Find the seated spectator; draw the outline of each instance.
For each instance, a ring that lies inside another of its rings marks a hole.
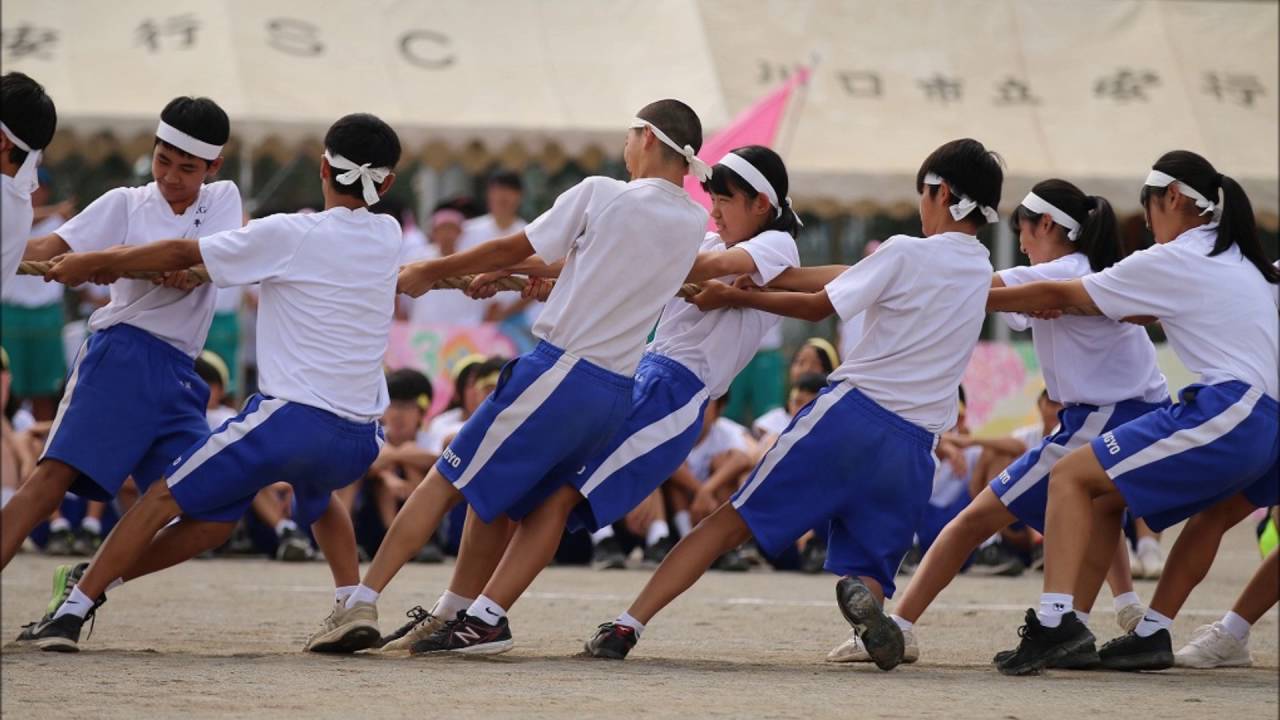
[[[793,387],[802,375],[811,374],[820,374],[825,378],[839,363],[839,356],[832,344],[823,338],[815,337],[809,339],[795,351],[790,362],[788,374],[789,386]],[[758,438],[768,434],[775,437],[781,434],[790,422],[792,415],[786,408],[776,408],[756,419],[752,426],[752,432]]]

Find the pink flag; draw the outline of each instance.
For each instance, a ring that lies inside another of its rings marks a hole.
[[[731,149],[753,144],[771,147],[776,138],[781,119],[787,107],[790,96],[797,85],[807,82],[809,74],[808,67],[801,67],[780,87],[741,113],[729,124],[703,143],[698,155],[712,166]],[[684,188],[695,201],[711,210],[711,200],[694,176],[685,176]]]

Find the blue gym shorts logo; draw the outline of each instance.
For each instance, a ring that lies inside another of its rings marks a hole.
[[[456,469],[460,467],[462,460],[452,451],[450,447],[447,447],[442,454],[442,460],[452,467]]]
[[[1116,455],[1120,453],[1121,449],[1117,440],[1112,432],[1107,432],[1102,437],[1110,455]]]

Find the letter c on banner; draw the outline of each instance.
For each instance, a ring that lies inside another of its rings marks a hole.
[[[447,49],[451,43],[447,36],[436,31],[420,29],[407,31],[400,37],[400,50],[406,61],[414,65],[429,69],[443,69],[453,65],[456,59],[455,55]],[[434,54],[432,46],[436,46]]]

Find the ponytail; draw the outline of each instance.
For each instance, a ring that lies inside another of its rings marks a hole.
[[[1208,256],[1216,256],[1234,245],[1238,247],[1242,255],[1252,263],[1270,283],[1280,283],[1280,271],[1267,260],[1258,235],[1252,205],[1243,188],[1233,179],[1220,173],[1203,157],[1193,152],[1180,150],[1166,153],[1154,164],[1153,169],[1166,174],[1187,185],[1211,200],[1221,197],[1220,215],[1216,241]],[[1169,187],[1144,186],[1141,197],[1144,208],[1150,195],[1163,195]]]
[[[1032,189],[1033,194],[1066,214],[1080,226],[1072,243],[1077,251],[1083,253],[1088,259],[1092,270],[1098,272],[1119,261],[1123,256],[1118,231],[1118,223],[1113,208],[1107,200],[1099,196],[1088,196],[1076,185],[1062,179],[1049,179],[1036,184]],[[1009,224],[1015,234],[1020,232],[1020,222],[1037,223],[1044,214],[1020,204],[1009,217]]]

